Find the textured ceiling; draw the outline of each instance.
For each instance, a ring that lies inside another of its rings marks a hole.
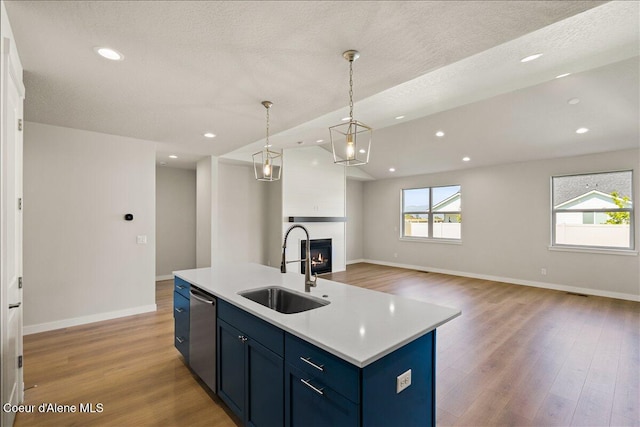
[[[405,131],[388,118],[403,113],[409,118],[425,117],[485,99],[539,85],[544,79],[536,72],[514,78],[504,74],[490,74],[492,63],[486,54],[497,51],[502,59],[510,52],[514,61],[539,49],[540,36],[527,43],[529,35],[552,24],[600,10],[604,2],[582,1],[477,1],[387,2],[345,1],[253,2],[232,1],[53,1],[36,2],[5,1],[25,70],[26,120],[157,141],[158,158],[183,167],[202,155],[224,155],[229,158],[246,159],[234,153],[259,144],[264,135],[265,113],[260,101],[272,100],[272,132],[285,148],[301,140],[311,145],[317,138],[313,123],[321,117],[331,122],[347,108],[348,65],[340,53],[353,47],[363,54],[355,64],[356,117],[378,129],[375,142],[384,154],[386,135],[392,130]],[[619,47],[607,60],[579,66],[586,56],[572,58],[575,71],[583,71],[630,57]],[[94,46],[110,46],[125,54],[125,61],[109,62],[93,53]],[[555,36],[561,48],[580,41],[582,33],[565,29]],[[365,171],[380,178],[387,165],[380,158]],[[603,20],[626,18],[630,10],[611,12]],[[201,135],[210,130],[219,136],[210,141]],[[405,170],[433,171],[415,164]],[[519,50],[500,48],[516,41]],[[165,159],[169,153],[179,155],[179,161]],[[609,49],[596,43],[592,50]],[[520,109],[530,107],[513,99]],[[416,146],[398,147],[411,152]],[[553,69],[547,61],[547,73]]]

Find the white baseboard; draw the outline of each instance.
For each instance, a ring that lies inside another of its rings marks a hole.
[[[172,274],[170,275],[168,275],[156,276],[155,280],[157,281],[172,280],[174,279],[174,275]]]
[[[586,288],[543,282],[532,281],[506,277],[488,275],[465,272],[405,264],[366,259],[361,261],[368,263],[408,269],[467,277],[495,281],[519,285],[555,290],[582,294],[612,298],[640,302],[640,295],[629,294],[609,291]]]
[[[354,264],[359,263],[368,262],[367,260],[363,259],[357,259],[355,260],[350,260],[346,261],[346,265]]]
[[[156,304],[150,304],[152,305],[141,306],[115,311],[102,313],[79,317],[32,325],[25,325],[23,329],[23,335],[27,335],[64,328],[102,321],[107,320],[144,313],[153,312],[157,310]]]

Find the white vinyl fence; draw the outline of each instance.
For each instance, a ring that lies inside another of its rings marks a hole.
[[[438,222],[433,224],[433,237],[436,238],[461,239],[461,223]],[[417,222],[405,221],[405,236],[412,237],[428,237],[428,222]]]
[[[619,247],[628,248],[630,245],[630,232],[628,224],[556,224],[555,244],[579,245],[592,246]]]

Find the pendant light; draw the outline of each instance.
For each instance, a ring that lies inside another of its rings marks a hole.
[[[357,50],[348,50],[343,53],[343,57],[349,62],[349,115],[348,122],[338,124],[329,128],[330,132],[332,150],[334,158],[334,163],[346,166],[354,166],[367,164],[369,160],[371,142],[372,138],[372,128],[354,119],[353,114],[353,62],[361,56]]]
[[[255,178],[260,181],[275,181],[280,180],[282,168],[282,151],[278,152],[270,149],[271,145],[269,139],[269,131],[270,119],[269,112],[273,103],[269,101],[263,101],[262,104],[266,109],[266,142],[263,150],[253,154],[253,161]]]

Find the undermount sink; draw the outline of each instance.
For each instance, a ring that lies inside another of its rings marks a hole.
[[[318,308],[330,304],[330,302],[317,298],[300,294],[281,287],[272,286],[248,291],[240,292],[238,294],[255,302],[278,312],[286,314],[290,314],[302,312]]]

